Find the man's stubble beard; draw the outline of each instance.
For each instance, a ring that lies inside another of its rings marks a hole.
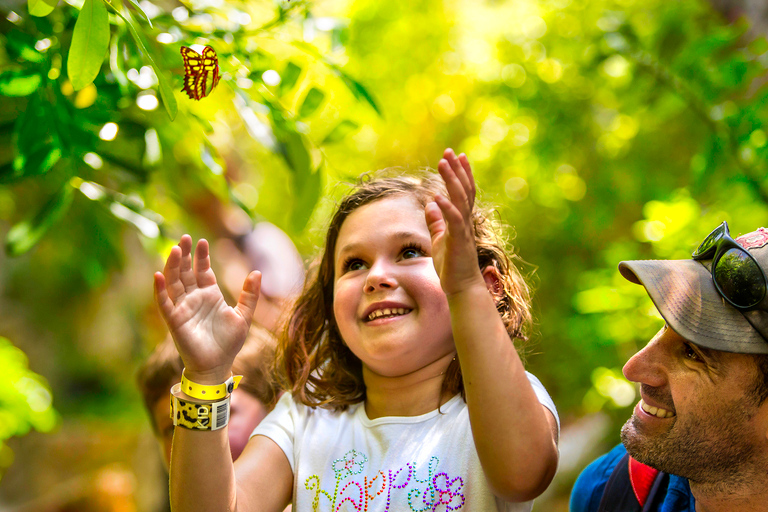
[[[669,429],[663,432],[644,433],[642,423],[633,415],[621,429],[621,439],[629,454],[638,461],[664,472],[686,478],[692,482],[703,484],[715,484],[720,487],[727,482],[739,487],[749,484],[755,477],[756,465],[765,468],[767,462],[756,460],[760,451],[755,441],[749,437],[745,427],[752,416],[749,412],[755,407],[745,408],[746,403],[737,401],[724,409],[724,413],[715,418],[689,417],[688,421],[680,422],[676,416]]]

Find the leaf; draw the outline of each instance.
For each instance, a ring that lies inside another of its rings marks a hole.
[[[26,109],[18,118],[14,129],[15,143],[17,154],[12,165],[12,172],[4,174],[3,181],[8,181],[29,176],[46,174],[61,157],[61,143],[56,134],[52,120],[53,116],[47,103],[41,99],[40,95],[36,94],[31,96]]]
[[[144,44],[138,32],[133,24],[129,19],[130,15],[126,10],[126,16],[110,4],[114,12],[124,21],[137,45],[149,61],[158,79],[160,92],[163,103],[172,122],[178,113],[178,106],[173,91],[168,82],[165,76],[155,62],[146,46]]]
[[[5,248],[6,254],[13,257],[21,255],[30,250],[42,237],[55,222],[64,214],[71,204],[73,195],[73,189],[69,184],[65,184],[42,208],[39,212],[32,217],[17,224],[10,229],[6,237]]]
[[[17,97],[29,95],[37,89],[41,83],[41,76],[36,73],[32,73],[21,71],[8,71],[0,75],[0,95]]]
[[[56,6],[59,0],[28,0],[28,8],[30,15],[38,17],[42,17],[46,16],[51,13]]]
[[[339,69],[337,67],[336,71],[343,82],[358,100],[362,99],[372,107],[379,116],[383,116],[374,99],[364,86]]]
[[[61,157],[61,150],[58,146],[50,145],[45,145],[37,147],[32,151],[16,158],[13,163],[14,173],[14,177],[41,175],[47,173],[58,161]]]
[[[304,42],[298,41],[291,43],[296,47],[308,53],[328,66],[342,81],[358,100],[362,99],[370,105],[376,112],[379,116],[383,116],[378,106],[372,96],[365,87],[346,73],[337,65],[331,62],[321,54],[312,46]]]
[[[36,42],[35,38],[28,34],[13,28],[6,36],[6,48],[9,55],[14,59],[18,58],[28,62],[39,63],[45,61],[45,56],[34,48]]]
[[[282,95],[291,90],[295,85],[302,72],[302,68],[290,61],[286,66],[281,76],[281,81],[279,87],[279,94]]]
[[[289,223],[294,233],[300,233],[306,226],[318,202],[322,192],[322,173],[318,169],[301,177],[294,175],[293,183],[294,185],[294,197],[293,208],[290,215]]]
[[[309,116],[316,111],[326,96],[322,91],[317,88],[313,87],[308,92],[299,110],[299,116],[303,118]]]
[[[143,10],[138,1],[134,0],[129,0],[129,1],[134,7],[145,19],[151,28],[153,28],[153,26],[151,20],[144,10]]]
[[[79,91],[93,82],[100,70],[109,45],[110,31],[109,21],[106,8],[101,0],[85,0],[75,25],[67,62],[67,73],[74,89]]]
[[[358,128],[358,125],[354,122],[350,120],[342,120],[328,133],[321,143],[323,145],[335,143],[340,141]]]

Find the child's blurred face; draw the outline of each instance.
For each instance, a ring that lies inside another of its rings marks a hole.
[[[248,441],[251,433],[269,412],[266,406],[258,399],[244,390],[239,389],[232,392],[231,399],[230,419],[228,425],[228,433],[231,453],[233,461],[239,457]],[[170,393],[156,402],[153,412],[155,423],[158,427],[157,434],[163,454],[163,459],[166,470],[169,468],[174,427],[170,415]]]
[[[401,376],[418,370],[455,350],[453,342],[447,299],[442,289],[431,258],[431,240],[421,205],[411,196],[397,195],[370,203],[353,211],[342,224],[335,249],[334,313],[339,332],[347,345],[369,370],[384,376]]]

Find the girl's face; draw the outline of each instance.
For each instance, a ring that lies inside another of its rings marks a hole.
[[[431,258],[431,240],[421,205],[411,196],[397,195],[370,203],[353,211],[342,224],[335,249],[334,314],[339,331],[345,343],[370,371],[389,377],[406,375],[422,368],[455,350],[452,335],[447,299],[442,289]]]

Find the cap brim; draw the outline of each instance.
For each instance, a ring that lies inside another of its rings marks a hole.
[[[632,282],[644,286],[647,292],[661,315],[672,329],[688,340],[698,345],[712,349],[727,352],[761,354],[768,353],[768,343],[752,326],[743,315],[724,300],[716,290],[709,270],[702,263],[692,260],[646,260],[626,261],[619,263],[619,269],[623,277]]]

